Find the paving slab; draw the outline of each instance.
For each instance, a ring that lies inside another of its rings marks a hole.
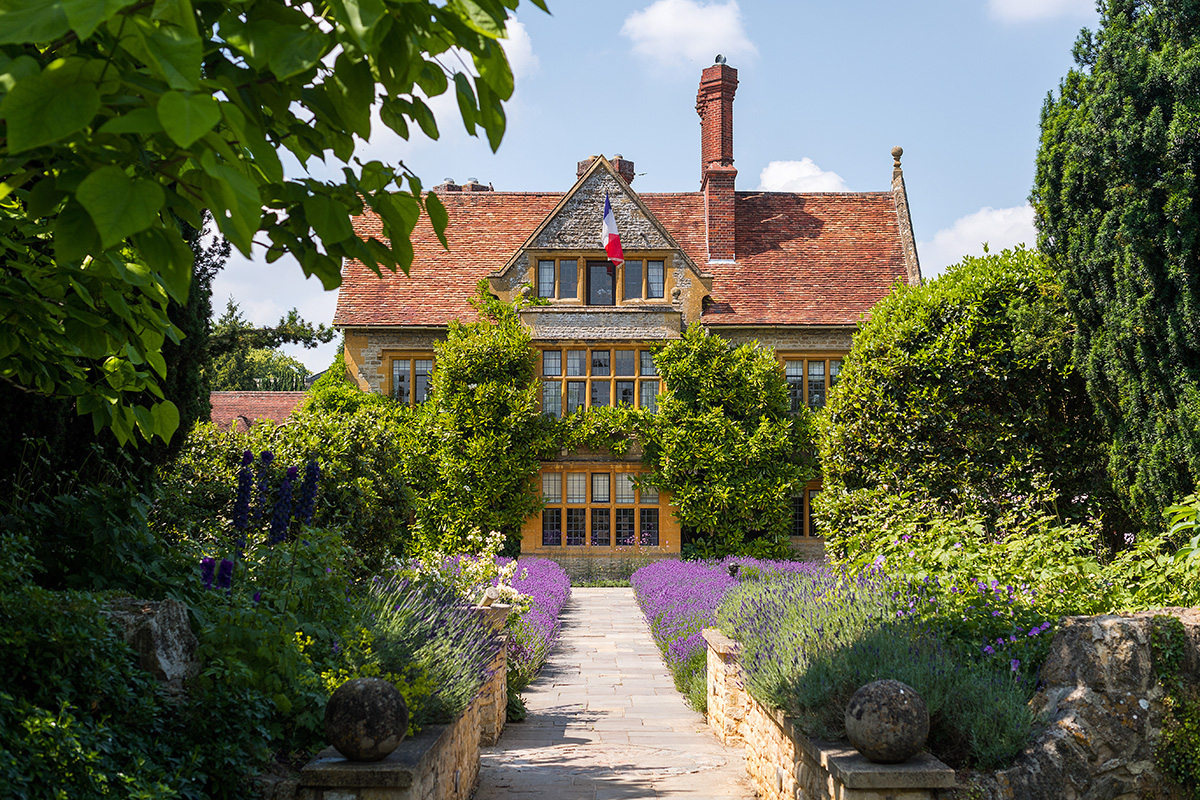
[[[523,695],[530,715],[524,723],[509,724],[497,745],[483,750],[480,779],[472,800],[539,800],[659,800],[663,798],[748,799],[757,797],[747,774],[743,749],[723,747],[706,726],[703,716],[689,708],[676,690],[629,588],[575,588],[563,611],[560,638],[541,673]]]

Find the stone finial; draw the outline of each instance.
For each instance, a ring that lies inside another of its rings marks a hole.
[[[903,154],[903,148],[899,146],[896,146],[891,149],[891,154],[894,159],[894,169],[898,170],[901,169],[901,158]]]

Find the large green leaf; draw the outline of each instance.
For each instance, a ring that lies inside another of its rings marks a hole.
[[[48,65],[36,79],[28,78],[15,83],[0,104],[0,113],[7,121],[7,145],[10,153],[18,153],[58,141],[86,127],[100,108],[100,95],[93,81],[82,71],[63,58]]]
[[[217,101],[212,96],[199,94],[186,94],[176,91],[168,91],[160,99],[157,108],[158,118],[168,136],[181,147],[187,148],[214,127],[221,118],[221,111]]]
[[[108,166],[95,171],[81,182],[76,192],[76,198],[88,212],[100,236],[102,246],[106,249],[113,247],[133,234],[151,227],[158,221],[158,213],[166,199],[162,188],[152,181],[131,179],[120,167]]]
[[[103,134],[151,134],[164,130],[155,109],[142,107],[135,109],[119,116],[113,118],[101,125],[96,133]]]
[[[159,74],[173,89],[188,90],[197,88],[201,74],[202,44],[198,35],[176,25],[157,25],[141,15],[130,15],[132,26],[144,50],[144,54],[152,66],[157,68]]]
[[[314,195],[304,200],[303,205],[307,221],[326,245],[345,240],[354,234],[350,221],[350,215],[345,206],[325,195]]]
[[[0,7],[0,44],[20,44],[50,42],[66,34],[70,28],[68,18],[60,2],[52,2],[48,3],[43,0],[6,0]]]
[[[132,4],[136,0],[62,0],[61,5],[71,28],[81,41],[87,39],[105,19],[109,18],[122,9]]]

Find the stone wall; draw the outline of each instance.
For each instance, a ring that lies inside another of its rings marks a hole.
[[[503,730],[507,707],[507,642],[503,642],[491,664],[493,675],[459,717],[449,725],[428,726],[415,736],[405,739],[397,750],[381,761],[368,763],[349,762],[331,747],[324,750],[301,771],[299,781],[282,781],[262,784],[263,794],[267,800],[469,800],[479,775],[481,746],[495,744]]]
[[[960,776],[960,781],[971,788],[956,795],[964,800],[986,800],[1028,797],[1079,800],[1176,796],[1154,765],[1154,750],[1162,730],[1164,692],[1155,674],[1150,646],[1151,617],[1165,613],[1181,619],[1189,646],[1181,677],[1194,684],[1200,683],[1200,609],[1170,608],[1126,616],[1108,615],[1065,618],[1052,641],[1050,654],[1041,671],[1042,689],[1032,701],[1033,709],[1046,720],[1045,730],[1006,770]]]
[[[893,797],[899,800],[934,797],[957,800],[1128,800],[1185,796],[1154,765],[1154,751],[1162,731],[1164,691],[1155,673],[1150,645],[1153,615],[1176,615],[1183,624],[1188,646],[1180,677],[1186,682],[1200,685],[1200,609],[1171,608],[1123,616],[1109,615],[1065,618],[1051,643],[1050,653],[1040,673],[1042,688],[1030,703],[1045,727],[1008,768],[992,772],[952,771],[927,754],[904,765],[873,765],[842,745],[807,740],[778,710],[766,708],[745,691],[737,642],[712,629],[703,632],[708,646],[708,724],[723,743],[746,745],[748,769],[761,795],[769,800],[859,799]]]
[[[729,328],[719,325],[711,325],[709,330],[738,345],[756,341],[760,346],[772,348],[782,353],[849,352],[856,329],[851,327],[797,329],[765,326],[761,327],[743,327]]]
[[[406,329],[390,330],[373,329],[369,331],[346,329],[346,346],[344,354],[348,372],[362,390],[383,394],[387,379],[386,351],[409,352],[433,352],[433,342],[445,340],[447,328]]]
[[[954,783],[954,771],[928,754],[922,754],[901,765],[874,764],[846,745],[807,739],[778,709],[767,708],[746,691],[739,659],[740,645],[717,630],[707,628],[703,634],[707,644],[708,724],[718,738],[727,745],[744,744],[748,771],[759,796],[765,800],[933,800]]]

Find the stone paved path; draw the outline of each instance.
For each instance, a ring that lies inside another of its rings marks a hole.
[[[635,800],[643,798],[755,798],[747,775],[743,750],[723,747],[709,731],[702,716],[685,705],[650,636],[645,620],[629,588],[575,588],[563,612],[560,640],[536,681],[524,693],[529,712],[526,722],[508,725],[496,747],[484,749],[480,781],[473,800],[520,798],[556,800]]]

